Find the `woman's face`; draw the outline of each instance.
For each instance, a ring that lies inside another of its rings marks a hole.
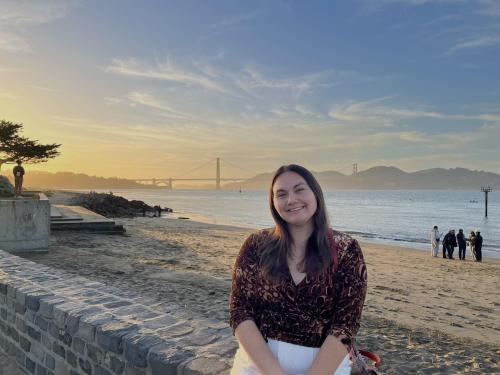
[[[317,209],[317,203],[315,195],[302,176],[294,172],[289,171],[282,174],[277,178],[273,186],[273,204],[276,210],[282,219],[290,225],[301,225],[308,224],[311,220]]]

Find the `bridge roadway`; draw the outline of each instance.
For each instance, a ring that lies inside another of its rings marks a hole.
[[[173,182],[176,181],[214,181],[216,185],[216,189],[220,189],[220,182],[223,181],[232,181],[232,182],[249,180],[246,178],[157,178],[153,178],[149,179],[132,179],[131,181],[138,183],[145,183],[145,185],[159,186],[161,184],[165,184],[166,188],[173,189]]]

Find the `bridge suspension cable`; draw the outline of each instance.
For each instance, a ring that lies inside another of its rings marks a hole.
[[[192,169],[187,172],[182,174],[175,177],[173,178],[176,179],[177,179],[187,175],[199,169],[200,169],[216,160],[215,158],[197,167]]]
[[[246,168],[241,167],[228,161],[224,159],[220,158],[220,160],[238,169],[255,174],[259,174],[260,173]]]

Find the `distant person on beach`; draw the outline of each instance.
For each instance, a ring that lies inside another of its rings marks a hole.
[[[463,229],[459,229],[459,233],[456,236],[457,241],[459,250],[459,259],[461,260],[465,260],[466,248],[466,240],[465,236],[463,232]]]
[[[438,230],[438,226],[434,226],[430,233],[431,249],[431,254],[434,258],[438,256],[439,246],[440,237],[441,235]]]
[[[23,178],[25,174],[25,170],[22,166],[22,162],[21,160],[17,160],[16,162],[17,164],[13,169],[14,181],[15,179],[14,195],[17,196],[21,195],[23,182]]]
[[[448,259],[454,259],[453,256],[454,249],[457,245],[457,242],[455,234],[455,230],[450,230],[445,236],[443,240],[443,258],[446,258],[446,254],[448,257]]]
[[[482,262],[482,251],[483,237],[481,236],[480,231],[477,231],[476,233],[475,248],[475,260],[478,262]]]
[[[475,246],[476,236],[475,232],[473,231],[471,231],[468,240],[471,253],[473,260],[476,260]]]
[[[243,244],[234,266],[230,302],[230,324],[239,343],[230,375],[258,375],[323,374],[333,375],[350,374],[350,369],[348,352],[354,344],[354,338],[360,326],[361,315],[367,288],[367,274],[362,252],[357,241],[349,236],[330,228],[322,189],[309,170],[294,164],[280,167],[275,173],[269,189],[269,205],[275,224],[273,228],[259,231],[250,235]]]

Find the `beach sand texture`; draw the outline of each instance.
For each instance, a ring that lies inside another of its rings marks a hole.
[[[500,261],[488,259],[483,263],[433,258],[426,252],[381,245],[362,243],[369,274],[369,288],[361,329],[358,336],[359,348],[366,348],[379,354],[383,361],[382,374],[467,374],[500,373],[500,320],[498,309],[500,301],[497,283],[499,278]],[[23,254],[28,259],[106,283],[117,287],[130,289],[159,300],[179,303],[194,316],[206,316],[228,321],[228,300],[232,268],[237,252],[251,230],[169,218],[137,218],[117,220],[128,229],[125,237],[73,232],[53,232],[49,254]]]

